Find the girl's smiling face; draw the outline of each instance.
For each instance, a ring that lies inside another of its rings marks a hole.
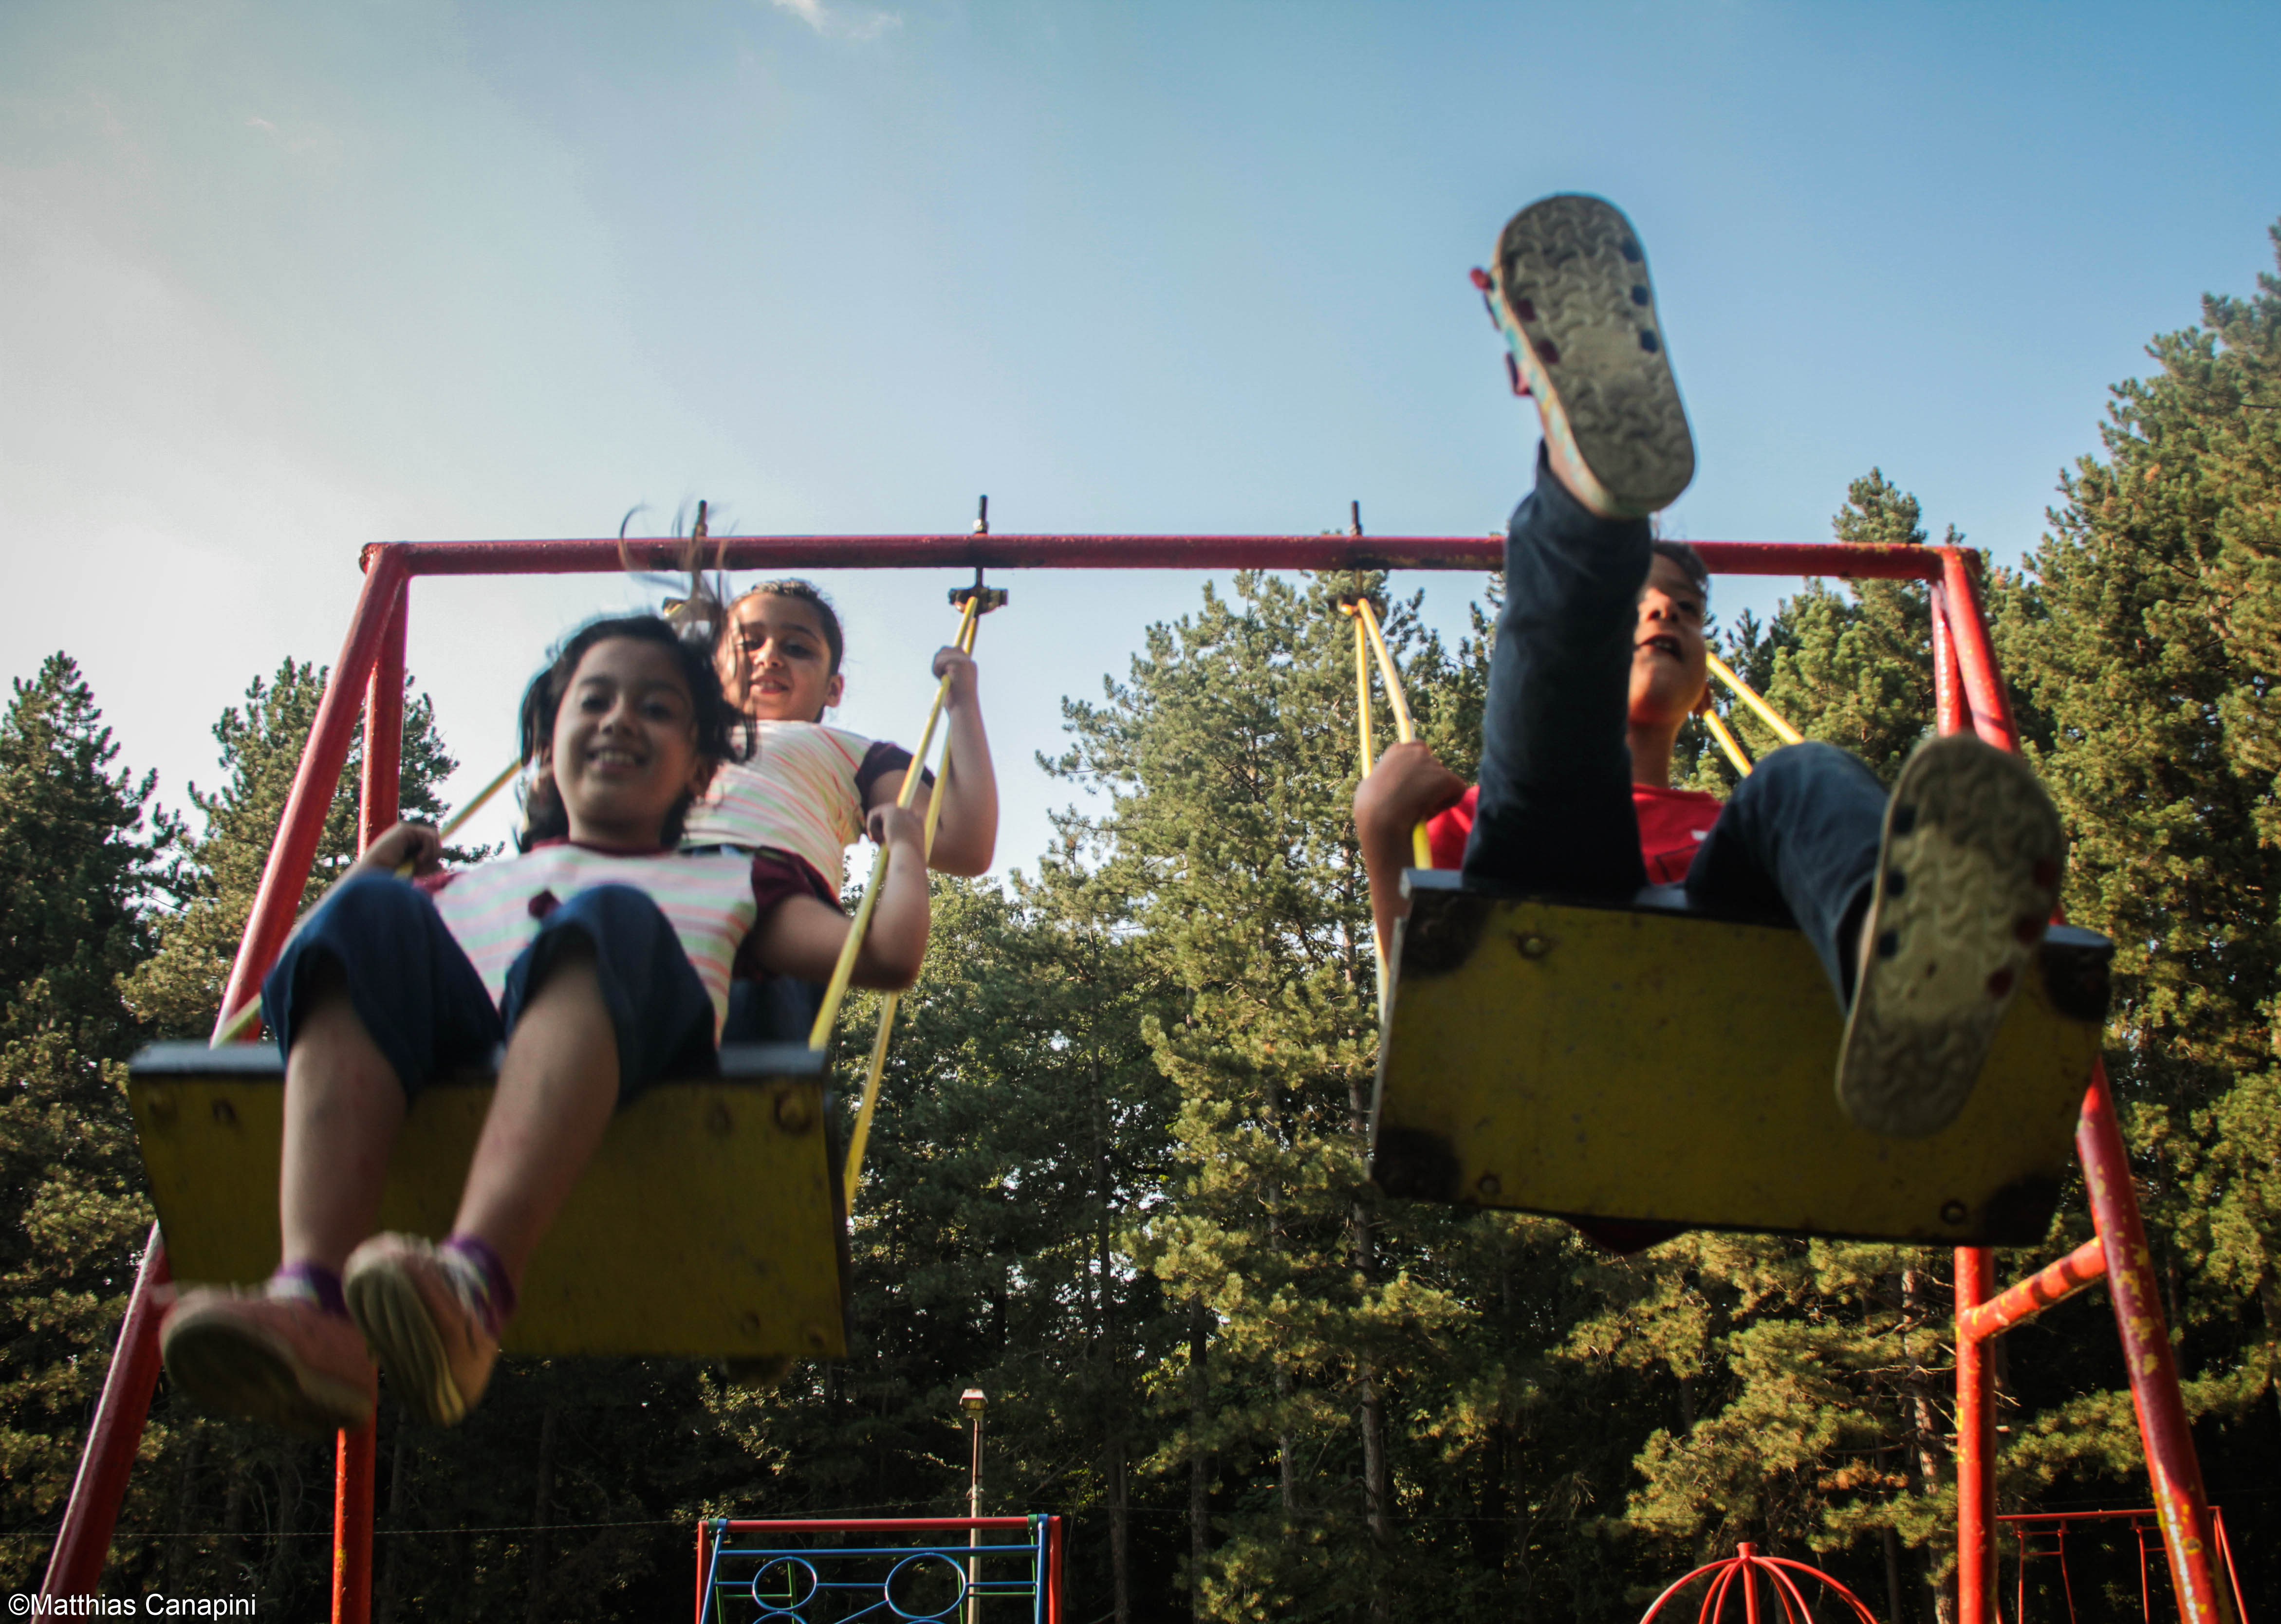
[[[584,652],[561,700],[548,750],[540,765],[552,774],[568,820],[570,838],[582,843],[638,849],[659,847],[668,816],[681,799],[702,792],[714,765],[698,752],[692,696],[670,650],[630,638],[608,638]]]
[[[836,669],[823,625],[814,607],[799,599],[771,592],[756,592],[733,605],[717,659],[724,687],[733,698],[740,696],[743,712],[756,720],[816,722],[840,700],[844,679]]]

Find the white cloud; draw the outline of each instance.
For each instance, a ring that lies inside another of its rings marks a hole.
[[[901,24],[899,14],[876,11],[854,11],[845,8],[827,7],[823,0],[770,0],[779,9],[793,14],[820,35],[861,42],[872,40]]]

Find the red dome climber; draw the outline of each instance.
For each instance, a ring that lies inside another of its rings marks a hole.
[[[1761,1624],[1759,1589],[1760,1574],[1782,1605],[1785,1624],[1811,1624],[1814,1615],[1791,1576],[1792,1573],[1812,1578],[1844,1601],[1861,1624],[1877,1624],[1868,1608],[1844,1585],[1810,1566],[1790,1559],[1759,1555],[1751,1543],[1738,1544],[1736,1556],[1697,1567],[1667,1588],[1643,1615],[1642,1624],[1651,1624],[1659,1612],[1680,1591],[1700,1578],[1712,1576],[1697,1615],[1697,1624],[1720,1624],[1730,1593],[1739,1589],[1744,1605],[1745,1624]]]

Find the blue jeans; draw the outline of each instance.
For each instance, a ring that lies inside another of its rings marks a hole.
[[[510,966],[499,1007],[427,894],[405,879],[369,873],[341,883],[287,947],[262,985],[263,1017],[289,1057],[312,969],[326,960],[340,967],[352,1007],[411,1095],[439,1072],[488,1064],[568,939],[582,938],[594,953],[597,978],[617,1041],[621,1102],[664,1076],[710,1073],[715,1067],[712,1001],[669,923],[648,895],[630,886],[607,884],[580,892],[545,915],[538,933]]]
[[[1486,703],[1478,809],[1463,864],[1466,880],[1501,889],[1596,901],[1628,901],[1647,883],[1632,800],[1627,722],[1638,598],[1649,572],[1651,530],[1645,520],[1604,520],[1588,512],[1548,471],[1541,452],[1535,490],[1512,514],[1506,548],[1504,605],[1498,622]],[[1873,773],[1856,758],[1827,744],[1807,743],[1772,751],[1736,788],[1692,862],[1684,883],[1689,900],[1711,912],[1793,922],[1810,940],[1842,1003],[1850,1001],[1849,954],[1839,947],[1860,916],[1875,870],[1886,794]]]

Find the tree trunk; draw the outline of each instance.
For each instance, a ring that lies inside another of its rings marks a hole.
[[[1928,1494],[1937,1486],[1948,1461],[1941,1444],[1940,1413],[1931,1390],[1931,1374],[1911,1352],[1907,1381],[1912,1398],[1913,1438],[1910,1452],[1912,1487]],[[1936,1552],[1926,1551],[1923,1582],[1926,1616],[1936,1624],[1955,1624],[1956,1601],[1953,1577],[1937,1582],[1932,1576]],[[1913,1326],[1926,1325],[1930,1314],[1926,1277],[1921,1270],[1905,1270],[1902,1278],[1904,1308]]]
[[[1125,1438],[1120,1435],[1111,1440],[1108,1465],[1108,1490],[1114,1624],[1132,1624],[1130,1568],[1128,1469]]]
[[[548,1575],[547,1568],[550,1542],[546,1532],[551,1517],[551,1490],[558,1426],[559,1404],[550,1399],[545,1407],[539,1437],[530,1552],[527,1624],[543,1624]]]
[[[1363,1452],[1365,1520],[1373,1549],[1373,1570],[1382,1560],[1389,1543],[1390,1480],[1386,1444],[1384,1402],[1372,1359],[1363,1356],[1356,1363],[1360,1395],[1359,1416]],[[1374,1281],[1374,1233],[1367,1204],[1359,1195],[1350,1205],[1350,1233],[1357,1272],[1367,1285]],[[1369,1124],[1365,1078],[1357,1071],[1349,1077],[1349,1125],[1366,1155]],[[1372,1620],[1388,1617],[1388,1599],[1373,1572],[1370,1609]]]
[[[1096,1196],[1096,1343],[1104,1371],[1103,1389],[1112,1395],[1108,1419],[1110,1432],[1106,1450],[1114,1624],[1131,1624],[1128,1471],[1123,1364],[1117,1331],[1110,1236],[1114,1201],[1108,1151],[1108,1101],[1097,1047],[1088,1053],[1094,1099],[1092,1118]]]
[[[1202,1619],[1202,1581],[1204,1565],[1210,1551],[1208,1458],[1202,1441],[1208,1417],[1209,1386],[1206,1363],[1209,1311],[1201,1300],[1193,1306],[1189,1359],[1191,1449],[1189,1504],[1191,1619],[1200,1624]]]
[[[1894,1529],[1889,1526],[1880,1530],[1888,1597],[1889,1614],[1894,1624],[1905,1624],[1899,1542]]]
[[[387,1515],[390,1531],[402,1529],[408,1502],[408,1481],[410,1473],[408,1414],[401,1406],[396,1407],[391,1446]],[[397,1612],[397,1590],[400,1577],[398,1568],[402,1536],[398,1534],[381,1548],[375,1594],[375,1613],[381,1624],[392,1624]]]
[[[1278,1458],[1280,1507],[1287,1522],[1286,1535],[1287,1542],[1290,1534],[1289,1522],[1296,1515],[1295,1463],[1295,1445],[1287,1418],[1294,1385],[1289,1372],[1279,1362],[1275,1373],[1275,1388],[1281,1413],[1278,1427]]]
[[[241,1460],[229,1465],[223,1511],[220,1552],[224,1572],[237,1567],[244,1527],[246,1483],[246,1467]]]
[[[197,1473],[204,1432],[194,1425],[186,1430],[177,1489],[174,1537],[171,1542],[166,1563],[167,1588],[171,1594],[181,1595],[184,1589],[184,1574],[192,1543],[191,1535],[197,1484]]]

